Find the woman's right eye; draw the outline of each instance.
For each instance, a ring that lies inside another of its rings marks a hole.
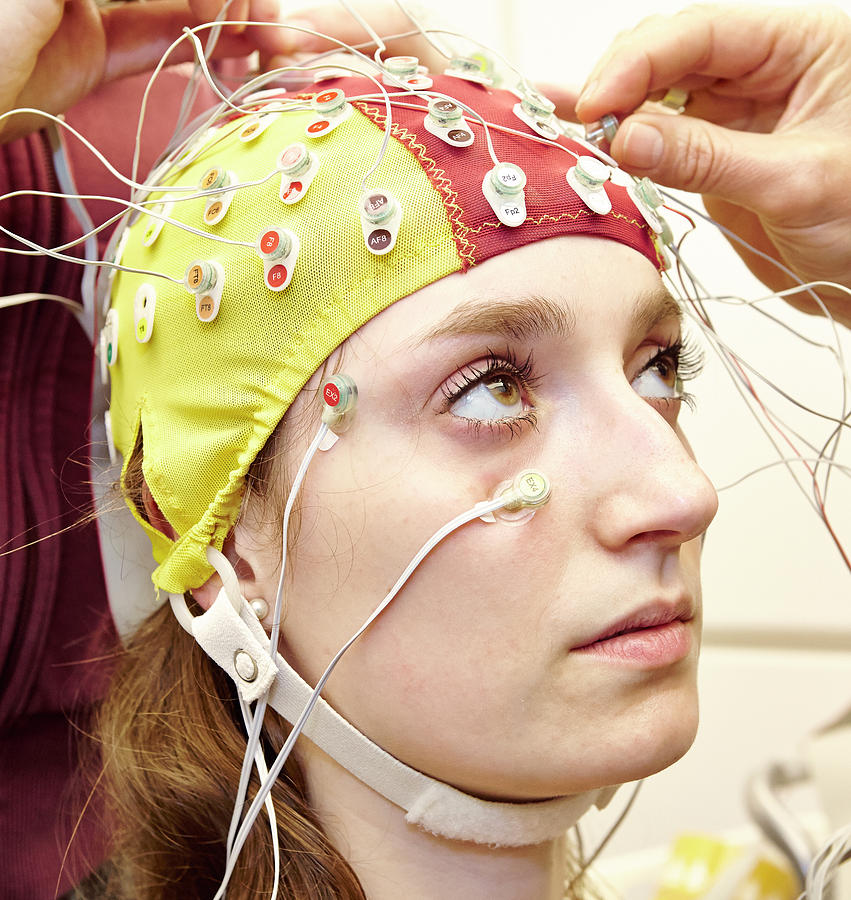
[[[480,421],[487,421],[518,418],[525,414],[529,407],[524,400],[522,387],[517,378],[505,372],[501,372],[482,377],[464,389],[448,407],[448,411],[455,416]]]
[[[467,423],[472,431],[478,433],[483,426],[495,433],[505,433],[512,437],[528,424],[534,427],[536,423],[535,407],[529,395],[539,379],[533,375],[534,368],[531,353],[524,361],[518,361],[508,349],[502,354],[489,353],[485,358],[462,367],[443,384],[440,389],[445,399],[441,411]]]

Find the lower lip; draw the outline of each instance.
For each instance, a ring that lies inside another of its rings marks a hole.
[[[689,625],[682,621],[678,620],[662,625],[636,630],[574,649],[573,653],[596,656],[617,662],[636,664],[646,667],[661,667],[675,663],[687,656],[692,646],[692,634]]]

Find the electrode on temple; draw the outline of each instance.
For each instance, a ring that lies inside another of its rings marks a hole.
[[[333,447],[339,436],[350,427],[357,406],[358,392],[356,383],[350,376],[343,374],[338,374],[328,378],[322,383],[321,396],[323,404],[322,417],[322,422],[328,426],[328,432],[318,449],[324,451]]]

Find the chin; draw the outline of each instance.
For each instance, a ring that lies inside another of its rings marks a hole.
[[[696,736],[699,718],[696,687],[689,689],[682,687],[666,696],[657,696],[643,706],[639,703],[631,713],[611,722],[610,727],[601,724],[596,727],[596,734],[588,734],[581,754],[571,753],[560,772],[551,774],[552,779],[549,789],[538,783],[538,796],[554,796],[574,794],[602,787],[630,782],[656,774],[676,762],[690,749]]]
[[[655,704],[651,714],[643,713],[638,723],[631,729],[619,729],[597,758],[598,763],[583,790],[606,785],[630,782],[656,774],[676,762],[691,748],[696,735],[699,720],[697,694],[693,689],[671,703],[672,698],[663,698]]]

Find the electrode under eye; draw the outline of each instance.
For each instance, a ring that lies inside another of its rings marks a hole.
[[[493,523],[498,521],[504,524],[515,525],[525,524],[534,515],[537,510],[548,502],[551,496],[551,485],[548,477],[536,469],[526,469],[518,473],[514,478],[501,482],[494,491],[492,499],[504,498],[505,504],[501,508],[480,517],[484,522]]]

